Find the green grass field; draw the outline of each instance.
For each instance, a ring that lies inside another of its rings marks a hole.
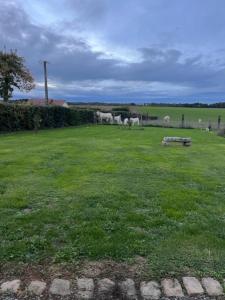
[[[174,107],[164,107],[144,106],[139,106],[138,109],[139,111],[144,113],[148,113],[153,116],[157,116],[161,118],[162,118],[167,115],[171,116],[171,120],[181,120],[181,117],[183,113],[184,115],[186,120],[190,121],[194,121],[197,122],[199,118],[200,119],[205,122],[217,122],[218,117],[220,114],[222,122],[225,123],[225,109],[211,108],[196,108]],[[135,106],[134,109],[136,109]]]
[[[148,262],[148,272],[153,276],[159,276],[166,273],[175,274],[183,274],[189,272],[196,275],[201,273],[224,277],[225,270],[225,139],[210,133],[194,130],[151,128],[128,130],[112,126],[92,126],[41,131],[37,134],[30,132],[4,135],[0,135],[0,262],[30,262],[36,263],[45,261],[74,263],[85,258],[91,260],[112,259],[116,261],[131,261],[137,255],[145,257]],[[192,137],[194,143],[190,148],[177,145],[166,147],[161,146],[161,138],[167,135]]]

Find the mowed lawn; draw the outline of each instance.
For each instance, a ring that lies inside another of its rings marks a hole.
[[[217,276],[225,276],[225,139],[210,133],[194,130],[151,128],[127,130],[112,126],[92,126],[41,131],[37,134],[31,132],[0,135],[0,262],[66,262],[71,263],[86,259],[95,260],[108,259],[131,262],[136,255],[147,258],[149,274],[158,275],[168,273],[183,274],[188,272],[210,274]],[[193,144],[190,148],[177,145],[166,147],[161,146],[162,136],[192,136]]]

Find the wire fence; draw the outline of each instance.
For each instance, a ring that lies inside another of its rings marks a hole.
[[[201,122],[190,120],[191,121],[187,120],[182,121],[180,120],[173,120],[167,121],[167,122],[162,119],[152,120],[147,120],[142,120],[141,123],[144,126],[152,126],[161,127],[184,128],[203,129],[209,128],[208,129],[214,130],[218,130],[224,128],[225,128],[225,122],[222,122],[222,120],[219,124],[217,120],[217,122],[201,121]]]
[[[121,111],[117,110],[119,111],[109,111],[112,115],[114,120],[114,117],[120,115],[122,124],[123,124],[124,120],[128,118],[128,119],[132,117],[138,117],[140,122],[141,127],[142,126],[151,126],[158,127],[175,128],[200,129],[205,130],[203,129],[212,130],[217,130],[225,129],[225,120],[221,119],[221,117],[220,116],[212,121],[210,120],[204,120],[200,119],[196,120],[189,120],[184,114],[179,117],[181,118],[177,119],[170,117],[166,119],[161,117],[155,116],[151,116],[148,114],[142,114],[138,112]],[[97,119],[96,118],[96,123],[98,123]],[[112,123],[117,124],[115,121]]]

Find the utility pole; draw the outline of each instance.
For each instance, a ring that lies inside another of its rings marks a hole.
[[[47,73],[47,61],[43,61],[44,69],[44,74],[45,88],[45,97],[46,105],[50,104],[49,103],[48,98],[48,88]]]

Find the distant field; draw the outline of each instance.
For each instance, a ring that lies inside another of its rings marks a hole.
[[[182,114],[184,114],[186,120],[190,122],[198,122],[199,119],[202,119],[203,122],[217,122],[218,116],[221,116],[221,121],[224,125],[225,121],[225,109],[213,108],[197,108],[175,107],[165,107],[145,106],[141,106],[135,105],[137,106],[129,106],[131,111],[136,112],[148,113],[153,116],[157,116],[162,119],[164,116],[169,115],[172,121],[176,121],[181,120]],[[75,107],[81,108],[85,108],[98,109],[104,111],[110,111],[114,108],[119,107],[123,107],[118,105],[114,106],[110,105],[76,105]]]
[[[225,277],[225,270],[225,139],[199,130],[155,128],[149,128],[128,130],[112,126],[86,126],[82,127],[40,131],[37,135],[32,132],[0,135],[0,262],[41,262],[78,262],[85,258],[92,260],[108,259],[129,262],[138,255],[146,258],[147,272],[152,276],[171,274],[206,274]],[[162,136],[191,136],[194,144],[190,147],[174,146],[164,148],[161,144]]]
[[[205,122],[216,122],[218,118],[219,114],[221,117],[223,122],[225,122],[225,109],[211,108],[196,108],[174,107],[157,107],[143,106],[140,106],[136,107],[132,107],[132,108],[144,113],[149,113],[150,115],[157,116],[161,118],[162,118],[167,115],[171,116],[171,120],[180,120],[183,113],[184,115],[186,120],[190,121],[194,121],[197,122],[199,118],[200,119]]]

